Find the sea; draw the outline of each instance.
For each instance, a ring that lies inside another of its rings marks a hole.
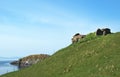
[[[13,61],[18,60],[16,59],[12,59],[8,58],[6,59],[0,58],[0,75],[2,75],[10,72],[17,71],[18,70],[18,66],[13,65],[9,64]]]

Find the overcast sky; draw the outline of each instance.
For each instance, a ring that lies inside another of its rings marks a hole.
[[[8,57],[25,56],[33,54],[43,54],[41,53],[48,54],[52,54],[56,52],[58,50],[67,46],[71,44],[71,40],[72,36],[76,33],[85,34],[96,31],[97,28],[103,28],[107,27],[111,29],[112,32],[118,32],[120,28],[120,0],[0,0],[0,56],[3,57]]]

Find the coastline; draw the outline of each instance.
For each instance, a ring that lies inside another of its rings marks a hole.
[[[12,65],[9,63],[15,60],[4,60],[6,61],[3,60],[1,61],[0,62],[0,68],[1,72],[0,70],[0,76],[7,73],[11,72],[16,71],[18,70],[18,66]]]

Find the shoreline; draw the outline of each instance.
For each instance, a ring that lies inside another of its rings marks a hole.
[[[19,70],[18,67],[19,66],[12,65],[9,63],[15,60],[4,60],[6,61],[3,60],[1,61],[0,62],[0,68],[1,72],[0,70],[0,76],[6,74],[10,72],[13,72]]]

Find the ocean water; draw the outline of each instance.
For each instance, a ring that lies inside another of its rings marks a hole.
[[[10,64],[10,62],[14,61],[15,60],[0,60],[0,75],[1,75],[11,72],[19,70],[18,69],[18,67]]]

